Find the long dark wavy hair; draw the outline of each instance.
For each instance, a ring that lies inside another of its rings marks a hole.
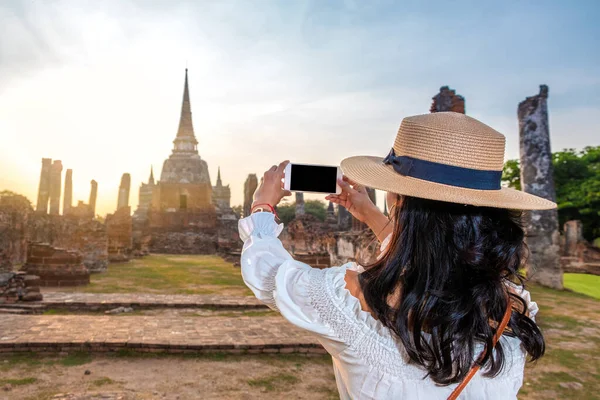
[[[496,353],[491,351],[495,330],[489,321],[501,321],[506,309],[508,293],[515,305],[505,335],[519,337],[532,362],[544,355],[545,345],[543,336],[536,324],[525,314],[527,309],[525,301],[515,293],[508,292],[503,281],[507,280],[520,284],[524,284],[524,277],[520,271],[524,264],[527,253],[520,211],[464,205],[409,197],[405,196],[392,215],[395,225],[390,245],[384,256],[359,275],[359,281],[365,300],[375,316],[398,336],[412,361],[424,367],[435,382],[441,385],[447,385],[461,381],[471,368],[476,357],[475,350],[478,343],[485,345],[486,351],[480,363],[486,376],[496,376],[503,368],[505,357],[500,340],[495,347]],[[401,294],[396,304],[388,304],[389,299],[398,289]]]

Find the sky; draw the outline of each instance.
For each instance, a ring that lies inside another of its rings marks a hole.
[[[548,84],[551,142],[554,151],[600,144],[600,1],[455,1],[257,1],[5,0],[0,3],[0,187],[26,195],[35,205],[42,157],[61,160],[64,169],[73,168],[73,200],[88,200],[91,179],[98,181],[97,213],[103,215],[116,209],[120,176],[127,171],[132,177],[130,203],[137,206],[139,185],[148,179],[151,165],[158,180],[163,162],[171,152],[179,120],[185,68],[189,69],[190,98],[200,156],[207,161],[213,185],[220,165],[223,182],[231,185],[232,205],[243,203],[243,183],[248,173],[261,173],[280,160],[335,165],[349,155],[387,155],[403,117],[428,112],[432,97],[446,84],[465,97],[467,113],[507,135],[506,159],[519,158],[517,103],[539,92],[539,84]]]

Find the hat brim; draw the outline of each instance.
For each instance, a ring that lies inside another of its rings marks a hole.
[[[478,206],[522,210],[539,210],[552,209],[558,206],[553,202],[524,192],[509,188],[502,188],[498,190],[480,190],[464,188],[431,182],[415,178],[404,176],[396,172],[391,165],[383,164],[383,158],[371,156],[355,156],[344,159],[341,163],[341,167],[343,174],[352,180],[364,186],[408,196],[441,201]]]

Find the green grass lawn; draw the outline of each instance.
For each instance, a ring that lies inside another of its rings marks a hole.
[[[135,259],[128,263],[116,264],[110,264],[106,273],[96,274],[91,275],[91,283],[85,286],[57,289],[63,291],[97,293],[145,293],[168,294],[214,294],[248,296],[252,295],[251,291],[246,287],[241,277],[240,269],[235,267],[230,263],[217,256],[207,255],[152,255],[139,259]]]
[[[526,365],[524,384],[519,395],[519,399],[575,399],[580,400],[597,399],[600,392],[600,300],[578,293],[554,290],[535,286],[530,286],[532,300],[537,302],[540,310],[536,318],[546,339],[546,355],[535,364]],[[589,275],[575,276],[575,283],[571,284],[574,274],[565,274],[565,285],[574,290],[583,290],[598,281],[598,277]]]
[[[600,392],[600,277],[580,274],[564,274],[565,287],[573,291],[558,291],[531,285],[532,299],[538,303],[540,310],[537,319],[546,339],[546,354],[538,363],[526,365],[524,384],[519,395],[519,399],[575,399],[580,400],[597,399]],[[153,255],[125,264],[111,264],[107,273],[92,275],[90,286],[63,289],[73,291],[119,293],[209,294],[252,295],[241,280],[240,269],[216,256]],[[268,379],[260,377],[246,383],[267,390],[277,391],[279,387]],[[289,379],[279,376],[275,377],[280,380]],[[331,390],[336,391],[332,382]]]
[[[565,273],[564,276],[564,286],[569,289],[574,291],[580,293],[593,297],[600,300],[600,276],[591,275],[587,274]]]

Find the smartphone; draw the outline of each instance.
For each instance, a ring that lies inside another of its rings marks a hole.
[[[336,166],[310,165],[308,164],[295,164],[289,163],[284,170],[284,189],[297,192],[308,192],[330,194],[341,194],[341,188],[336,180],[342,177],[341,169]]]

